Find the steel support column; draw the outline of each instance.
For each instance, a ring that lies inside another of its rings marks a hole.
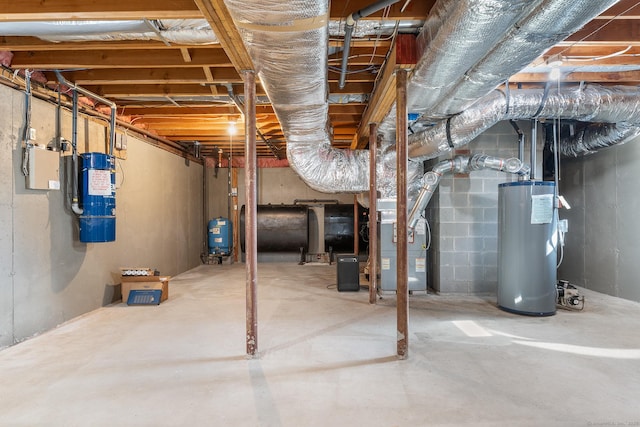
[[[377,281],[378,259],[378,233],[377,220],[378,216],[377,211],[377,178],[376,174],[377,152],[377,124],[372,122],[369,126],[369,142],[370,164],[369,172],[370,176],[369,187],[369,304],[376,304],[377,298]]]
[[[357,197],[355,194],[353,198],[354,202],[353,220],[354,242],[354,254],[358,259],[359,251],[359,215],[358,217],[359,207]]]
[[[256,145],[256,96],[255,73],[251,71],[243,71],[245,102],[245,197],[246,201],[245,242],[246,268],[246,349],[248,357],[255,357],[258,350],[257,312],[257,187],[256,182],[257,168]]]
[[[396,118],[397,172],[397,280],[397,354],[400,359],[408,358],[408,257],[407,246],[408,242],[407,213],[407,145],[408,141],[407,104],[407,71],[399,68],[396,72],[396,106],[397,114]]]

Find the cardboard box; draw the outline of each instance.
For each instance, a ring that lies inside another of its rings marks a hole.
[[[162,290],[161,301],[162,302],[168,299],[169,291],[169,284],[170,276],[121,276],[122,286],[122,301],[126,303],[131,290],[143,290],[160,289]]]

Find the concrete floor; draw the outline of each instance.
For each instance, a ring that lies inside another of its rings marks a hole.
[[[105,307],[67,323],[54,330],[0,352],[0,426],[424,426],[428,425],[531,426],[640,425],[640,304],[586,291],[587,307],[583,312],[559,311],[554,317],[536,318],[511,315],[496,309],[494,298],[459,296],[414,295],[410,299],[409,360],[396,360],[395,296],[386,296],[375,306],[368,305],[368,292],[340,293],[335,289],[335,265],[302,265],[288,264],[259,264],[259,359],[249,360],[245,358],[245,265],[204,265],[172,279],[169,300],[158,306],[128,306],[121,304]]]

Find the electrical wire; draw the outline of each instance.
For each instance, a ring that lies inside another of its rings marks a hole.
[[[589,62],[602,60],[611,58],[623,55],[627,52],[632,49],[633,45],[628,45],[625,49],[609,54],[601,56],[595,57],[586,58],[568,57],[563,57],[561,58],[573,62]],[[635,54],[630,56],[636,56]]]
[[[348,59],[353,59],[363,57],[369,57],[373,55],[367,54],[355,54],[349,56]],[[332,58],[327,61],[329,62],[340,62],[341,60],[341,58]],[[377,57],[386,58],[386,53],[385,55],[381,55],[379,54],[374,56]]]
[[[560,257],[557,263],[556,268],[559,268],[561,265],[563,261],[564,255],[564,232],[558,231],[558,234],[562,236],[560,239],[562,242],[560,245]]]
[[[346,71],[346,74],[355,74],[363,72],[371,71],[375,71],[379,69],[380,68],[376,65],[374,64],[367,67],[357,70]],[[340,73],[341,71],[340,67],[332,66],[328,66],[328,70],[332,72]]]
[[[380,34],[378,34],[378,37],[376,37],[371,55],[370,59],[370,63],[373,63],[374,58],[375,58],[379,40],[378,38]],[[391,6],[386,6],[388,7],[385,7],[382,14],[381,21],[388,18],[390,11]],[[398,23],[396,20],[396,28],[397,28]],[[394,34],[396,30],[396,29],[394,29]]]
[[[429,250],[431,246],[432,240],[432,236],[429,222],[425,217],[425,222],[428,240],[427,239],[428,242],[425,249],[425,252]]]

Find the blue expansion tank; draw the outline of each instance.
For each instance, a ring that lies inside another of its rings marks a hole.
[[[229,255],[232,251],[233,233],[232,229],[233,229],[232,223],[227,218],[219,217],[208,221],[208,240],[209,254],[218,255]]]

